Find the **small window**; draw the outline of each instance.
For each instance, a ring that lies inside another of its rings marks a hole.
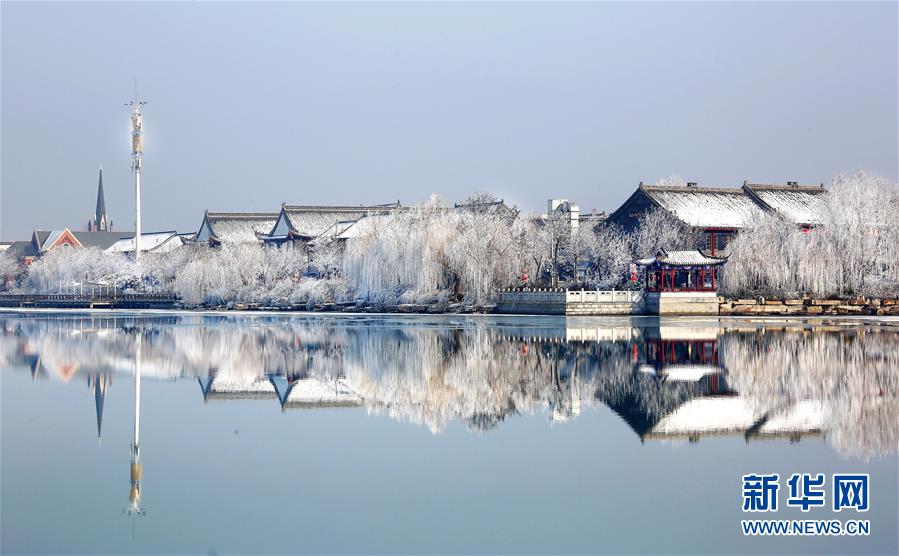
[[[717,239],[716,250],[725,250],[731,241],[732,235],[727,233],[717,233]]]

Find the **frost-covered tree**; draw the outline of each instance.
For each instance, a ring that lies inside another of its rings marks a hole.
[[[589,239],[585,242],[585,254],[589,263],[589,270],[588,281],[590,285],[599,289],[608,289],[621,286],[623,281],[626,277],[629,266],[635,257],[631,250],[631,238],[615,225],[601,225],[584,236]]]
[[[751,295],[792,296],[807,293],[818,296],[838,296],[861,295],[884,296],[899,294],[899,196],[896,185],[884,179],[860,173],[849,176],[838,176],[829,191],[820,197],[822,221],[812,229],[799,227],[776,214],[769,214],[757,220],[741,233],[731,245],[731,252],[723,273],[722,290],[729,295]]]
[[[635,259],[654,256],[661,249],[695,249],[696,241],[688,227],[682,222],[666,211],[661,209],[655,209],[642,214],[638,220],[637,228],[631,236],[631,251]]]
[[[0,255],[0,292],[14,288],[17,282],[21,277],[24,271],[24,266],[20,264],[16,257],[3,251]]]
[[[62,288],[89,283],[112,285],[125,289],[139,288],[140,276],[132,260],[120,253],[106,253],[94,247],[88,248],[61,248],[52,250],[29,265],[25,286],[27,290],[40,293],[56,292]]]

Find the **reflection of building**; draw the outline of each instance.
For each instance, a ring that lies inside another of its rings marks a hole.
[[[271,382],[265,377],[250,373],[221,373],[214,368],[209,370],[205,379],[198,377],[197,379],[202,391],[204,401],[250,399],[276,399],[277,395]]]
[[[322,379],[313,377],[306,373],[298,375],[269,375],[269,381],[275,390],[282,409],[304,409],[338,407],[357,407],[362,405],[362,399],[344,376],[333,379]]]
[[[835,443],[849,438],[888,445],[895,426],[879,424],[875,435],[858,415],[886,417],[883,400],[894,396],[893,371],[899,363],[899,333],[887,327],[812,329],[800,323],[779,323],[777,329],[763,328],[750,320],[734,325],[696,319],[620,318],[601,328],[594,319],[568,318],[564,327],[554,320],[536,321],[489,319],[472,326],[448,327],[427,322],[369,318],[189,316],[162,319],[94,318],[27,319],[19,316],[0,321],[0,354],[39,375],[62,381],[88,369],[98,412],[98,433],[102,424],[102,405],[111,375],[135,370],[130,356],[135,328],[154,339],[143,346],[140,365],[143,378],[198,380],[204,400],[275,399],[283,409],[357,406],[439,432],[454,420],[485,431],[515,415],[546,412],[553,421],[572,420],[587,409],[604,403],[643,439],[698,439],[704,435],[739,435],[748,438],[799,438],[827,431]],[[135,495],[140,493],[140,451],[135,448]],[[844,410],[848,405],[865,409],[849,415]]]
[[[821,404],[813,402],[790,403],[785,407],[755,404],[728,386],[726,369],[719,362],[718,328],[664,327],[645,329],[644,340],[639,347],[632,378],[619,382],[620,388],[600,393],[604,401],[629,424],[641,439],[687,439],[695,442],[703,435],[744,435],[747,439],[786,436],[795,441],[806,434],[818,434],[823,428]]]

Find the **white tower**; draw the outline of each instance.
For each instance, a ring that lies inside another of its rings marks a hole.
[[[134,254],[136,263],[139,263],[141,251],[141,215],[140,202],[141,198],[140,187],[140,177],[142,165],[142,153],[143,147],[142,120],[141,107],[147,102],[139,100],[135,83],[135,93],[134,100],[126,104],[132,106],[131,119],[131,141],[132,145],[131,160],[132,171],[134,175],[135,189],[135,249]]]

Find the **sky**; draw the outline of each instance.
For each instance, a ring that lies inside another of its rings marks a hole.
[[[149,100],[144,112],[143,230],[197,231],[205,211],[277,211],[281,204],[415,203],[436,192],[450,203],[486,190],[525,210],[543,211],[549,197],[572,199],[584,210],[615,210],[637,187],[675,174],[704,185],[738,187],[743,181],[827,183],[837,174],[862,170],[897,180],[897,3],[427,3],[4,3],[0,4],[0,230],[1,240],[27,239],[33,229],[84,229],[95,208],[98,166],[103,165],[107,209],[118,230],[134,229],[128,114],[136,77],[140,96]]]

